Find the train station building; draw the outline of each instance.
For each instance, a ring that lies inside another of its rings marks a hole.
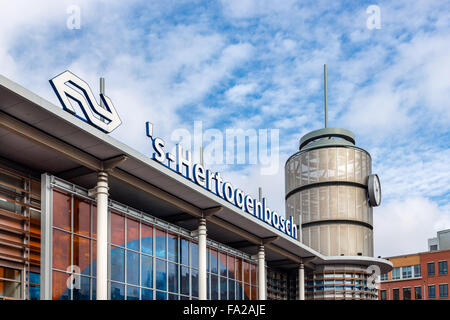
[[[113,107],[110,99],[103,94],[99,105],[88,87],[64,72],[51,83],[63,107],[55,105],[14,82],[0,75],[0,298],[7,299],[75,300],[79,299],[160,300],[377,299],[377,289],[370,286],[370,277],[374,268],[385,274],[392,269],[392,262],[373,257],[373,232],[372,207],[377,205],[377,181],[371,171],[371,159],[368,152],[356,146],[354,135],[347,130],[328,128],[315,131],[301,138],[300,149],[286,163],[286,181],[273,182],[285,186],[286,208],[271,211],[265,199],[250,197],[248,191],[236,189],[224,176],[222,181],[201,164],[193,164],[185,152],[174,155],[162,153],[165,139],[155,137],[151,124],[142,122],[143,134],[147,134],[156,154],[150,158],[111,137],[108,132],[120,123],[121,106]],[[84,114],[78,114],[67,105],[67,98],[78,103]]]

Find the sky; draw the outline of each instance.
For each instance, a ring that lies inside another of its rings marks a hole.
[[[299,139],[308,132],[324,127],[323,98],[323,64],[328,64],[328,86],[329,127],[345,128],[355,133],[357,145],[371,153],[373,166],[372,171],[380,176],[383,197],[381,206],[373,209],[375,256],[391,256],[427,250],[427,239],[436,236],[437,231],[450,228],[450,112],[449,103],[450,81],[450,1],[417,0],[377,1],[228,0],[220,1],[102,1],[50,0],[46,1],[0,0],[0,73],[55,104],[60,105],[47,80],[68,69],[90,84],[97,96],[99,76],[106,77],[106,94],[111,98],[123,122],[111,135],[149,157],[153,149],[145,135],[145,121],[153,122],[155,134],[169,142],[181,130],[193,132],[194,121],[201,121],[204,130],[213,129],[224,134],[227,129],[266,129],[279,134],[279,154],[276,171],[262,175],[261,163],[210,165],[211,169],[220,170],[224,178],[254,196],[260,186],[272,209],[284,215],[284,165],[288,157],[298,151]],[[379,8],[379,28],[373,28],[374,11],[367,10],[372,4]]]

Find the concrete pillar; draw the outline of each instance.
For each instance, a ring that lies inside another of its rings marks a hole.
[[[207,300],[207,259],[206,261],[207,253],[206,242],[207,232],[206,223],[206,219],[201,218],[199,222],[198,233],[198,244],[199,242],[198,248],[199,252],[198,256],[199,262],[199,287],[198,285],[199,291],[199,300]]]
[[[261,300],[266,300],[266,285],[265,254],[264,247],[262,244],[259,248],[258,255],[258,265],[259,277],[258,281],[259,291],[259,295],[258,299]]]
[[[305,300],[305,293],[304,276],[304,265],[302,262],[299,267],[299,284],[298,282],[299,290],[299,300]]]
[[[99,172],[98,175],[97,185],[95,189],[96,190],[97,212],[97,244],[96,271],[97,275],[96,284],[96,300],[108,300],[107,287],[108,255],[108,189],[109,191],[108,182],[108,174],[105,172]]]

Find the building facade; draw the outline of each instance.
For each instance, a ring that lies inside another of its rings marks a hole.
[[[450,260],[450,250],[440,250],[393,257],[388,258],[393,264],[393,270],[381,276],[381,283],[379,291],[379,300],[448,300],[448,286],[450,282],[450,277],[448,271],[448,264]]]
[[[371,257],[371,209],[357,210],[358,223],[352,225],[356,243],[343,241],[339,248],[346,256],[335,255],[314,244],[314,226],[298,226],[296,215],[283,217],[270,210],[265,200],[254,198],[220,179],[220,173],[213,174],[180,152],[175,156],[167,153],[167,163],[143,155],[108,135],[108,130],[121,124],[117,113],[102,89],[102,103],[98,105],[92,94],[88,95],[89,86],[67,71],[51,82],[65,110],[45,100],[10,80],[0,76],[0,298],[7,299],[75,300],[80,299],[170,300],[241,299],[295,299],[318,298],[319,287],[314,287],[314,297],[305,294],[305,273],[308,283],[313,280],[313,286],[320,286],[320,279],[332,274],[338,291],[342,279],[344,286],[351,280],[352,294],[340,297],[353,299],[372,298],[372,290],[368,288],[368,268],[375,266],[386,272],[393,266],[389,261]],[[143,122],[143,133],[147,135],[157,155],[164,142],[153,135],[153,127]],[[67,97],[74,99],[84,111],[85,119],[72,107],[65,105]],[[68,80],[83,89],[79,92],[64,86]],[[311,233],[307,244],[300,241],[300,233]],[[335,234],[331,225],[329,236],[342,238],[342,230]],[[370,170],[359,173],[363,182]],[[178,165],[174,167],[173,156]]]

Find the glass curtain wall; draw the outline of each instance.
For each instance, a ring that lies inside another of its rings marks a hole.
[[[121,211],[118,204],[117,208],[111,208],[109,214],[110,229],[109,234],[109,288],[110,300],[180,300],[198,299],[198,243],[184,233],[177,232],[179,228],[153,218],[151,222]],[[95,299],[96,255],[96,209],[94,201],[54,188],[53,193],[53,233],[52,292],[53,299]],[[224,300],[258,299],[257,272],[257,265],[249,256],[208,239],[208,279],[208,298]]]

